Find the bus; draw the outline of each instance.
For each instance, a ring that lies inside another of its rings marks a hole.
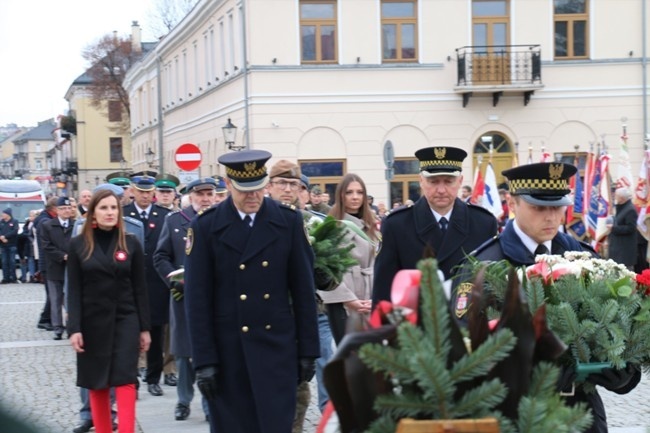
[[[40,210],[44,209],[46,198],[40,183],[34,180],[0,180],[0,211],[7,208],[11,208],[13,216],[20,224],[20,229],[22,232],[22,227],[28,217],[31,210]]]

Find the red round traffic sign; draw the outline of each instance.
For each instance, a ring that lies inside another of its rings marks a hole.
[[[196,169],[200,166],[202,159],[202,155],[199,147],[194,144],[190,143],[186,143],[181,145],[176,149],[174,157],[176,165],[183,171],[191,171]]]

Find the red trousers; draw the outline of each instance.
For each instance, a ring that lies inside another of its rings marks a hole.
[[[117,405],[118,423],[118,433],[134,433],[135,427],[135,414],[136,392],[135,384],[130,384],[115,387],[115,393]],[[110,396],[110,388],[95,390],[89,390],[90,403],[92,418],[96,433],[112,433],[112,422]]]

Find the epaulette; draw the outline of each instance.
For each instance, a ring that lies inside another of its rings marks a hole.
[[[176,209],[178,210],[174,210],[170,212],[165,216],[168,217],[172,215],[180,213],[180,209]]]
[[[585,252],[586,251],[587,251],[594,255],[594,256],[599,257],[599,255],[597,252],[590,243],[582,241],[578,241]]]
[[[477,205],[471,203],[467,203],[467,206],[472,209],[477,210],[492,216],[494,217],[494,214],[483,206]]]
[[[386,213],[384,218],[387,218],[398,213],[403,212],[403,211],[412,209],[414,205],[410,204],[408,205],[401,206],[399,207],[391,210],[387,212]]]
[[[215,206],[213,206],[206,209],[203,209],[197,212],[197,217],[200,217],[213,211],[218,208]]]
[[[468,254],[470,256],[475,256],[483,251],[487,248],[494,244],[494,243],[498,241],[499,237],[499,235],[495,235],[490,239],[486,241]]]
[[[297,211],[298,210],[296,206],[292,204],[284,202],[278,202],[280,206],[280,208],[288,209],[293,211]]]

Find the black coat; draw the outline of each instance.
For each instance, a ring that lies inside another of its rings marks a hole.
[[[146,281],[150,306],[151,321],[152,325],[163,325],[168,323],[169,319],[169,289],[166,282],[160,277],[154,266],[153,258],[164,223],[165,217],[170,211],[169,209],[153,204],[147,220],[143,221],[145,245],[144,251],[145,255],[145,263]],[[140,220],[140,216],[133,202],[123,208],[124,215]]]
[[[188,238],[188,255],[185,261],[185,304],[192,346],[193,365],[197,368],[213,365],[218,366],[218,395],[216,401],[210,403],[212,431],[220,433],[289,433],[295,413],[299,358],[316,358],[320,356],[316,306],[313,276],[313,253],[307,239],[301,213],[266,197],[251,229],[245,226],[230,197],[217,206],[205,211],[193,220]]]
[[[126,234],[128,253],[124,255],[114,252],[118,237],[114,236],[106,254],[96,242],[93,254],[85,261],[84,240],[82,236],[72,237],[68,255],[68,316],[67,329],[70,334],[82,332],[85,352],[77,354],[77,385],[88,389],[102,389],[136,382],[140,332],[150,329],[149,309],[144,274],[144,257],[141,245],[134,236]]]
[[[637,227],[637,222],[638,214],[631,200],[616,206],[616,214],[613,219],[613,224],[608,238],[609,244],[609,258],[618,263],[628,266],[632,266],[636,264],[637,258],[637,236],[640,236]]]
[[[394,210],[382,221],[382,241],[379,253],[376,258],[374,268],[373,305],[382,300],[389,300],[393,278],[398,271],[404,269],[416,269],[417,262],[423,258],[426,248],[430,246],[438,261],[438,266],[447,279],[455,273],[454,268],[472,251],[486,241],[497,234],[497,220],[490,212],[481,207],[468,204],[459,199],[455,200],[451,217],[444,240],[437,222],[425,197],[421,197],[414,205]]]
[[[63,281],[65,277],[66,262],[63,257],[68,253],[69,244],[73,230],[74,220],[68,220],[68,228],[63,228],[58,218],[54,218],[48,221],[44,221],[40,228],[43,249],[42,252],[46,260],[46,271],[48,280],[56,280]]]
[[[167,276],[170,272],[183,267],[186,255],[185,250],[187,238],[187,234],[191,221],[197,215],[193,208],[189,206],[183,210],[172,212],[166,217],[154,256],[154,265],[160,277],[170,286]],[[187,325],[185,312],[184,299],[177,301],[168,295],[170,302],[170,351],[173,355],[183,357],[191,357],[191,351],[189,331]]]
[[[55,217],[44,208],[36,217],[33,224],[36,231],[36,243],[38,254],[38,270],[45,274],[46,270],[46,260],[43,256],[43,249],[41,235],[41,225],[45,222],[54,218]]]
[[[10,247],[17,246],[18,239],[19,221],[12,217],[6,221],[0,219],[0,235],[5,236],[7,243],[0,242],[0,247]]]
[[[496,238],[492,239],[477,249],[472,256],[481,261],[491,261],[508,260],[513,266],[528,266],[535,263],[535,257],[526,247],[515,231],[512,219],[507,224],[503,232]],[[594,416],[594,423],[585,433],[607,433],[606,413],[601,398],[597,392],[586,394],[581,387],[577,387],[575,395],[567,398],[567,402],[571,405],[581,402],[585,402],[591,410]],[[596,253],[587,245],[579,242],[569,235],[559,232],[552,240],[551,254],[560,255],[567,251],[589,251],[596,257]],[[620,394],[628,393],[639,383],[641,376],[639,370],[625,387],[613,391]],[[452,299],[451,308],[456,310],[458,316],[458,307],[456,298],[456,292]],[[461,274],[455,283],[468,281],[468,274]]]

